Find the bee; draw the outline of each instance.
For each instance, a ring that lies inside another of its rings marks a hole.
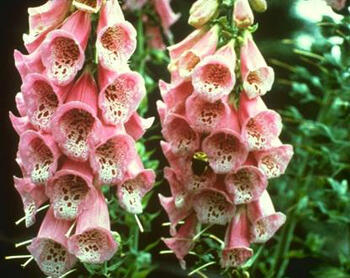
[[[197,152],[193,155],[192,160],[192,170],[195,175],[200,176],[206,172],[209,166],[209,162],[207,154],[203,152]]]

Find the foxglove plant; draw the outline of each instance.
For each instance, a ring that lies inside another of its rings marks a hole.
[[[165,141],[160,143],[170,166],[164,169],[164,175],[170,185],[172,197],[159,196],[161,204],[169,217],[171,238],[164,239],[164,243],[173,251],[183,267],[185,267],[184,257],[192,250],[196,251],[196,243],[202,233],[214,225],[227,226],[224,243],[215,235],[209,235],[222,243],[220,261],[223,268],[238,268],[244,266],[253,255],[252,243],[264,243],[270,239],[285,221],[285,215],[275,211],[268,192],[268,180],[282,175],[293,155],[293,146],[282,144],[279,138],[282,127],[281,117],[278,113],[267,108],[261,97],[271,90],[274,79],[274,71],[267,64],[252,38],[254,15],[247,0],[225,1],[205,1],[197,0],[190,10],[189,24],[198,28],[180,42],[169,47],[170,60],[168,68],[171,74],[170,84],[163,81],[158,82],[162,98],[157,104]],[[209,263],[191,272],[192,274],[214,263]],[[195,232],[204,224],[209,225],[196,235]],[[227,9],[232,14],[227,18]]]
[[[77,261],[83,262],[88,271],[92,272],[91,264],[99,265],[112,259],[124,245],[118,234],[112,230],[116,221],[126,221],[127,217],[117,220],[115,213],[115,201],[119,200],[118,210],[126,209],[124,214],[142,214],[144,207],[143,198],[153,187],[155,180],[155,172],[145,168],[138,152],[140,148],[136,143],[153,123],[153,118],[145,119],[138,114],[137,110],[146,93],[145,82],[140,74],[130,69],[128,61],[136,49],[136,30],[125,18],[117,0],[100,1],[62,0],[49,0],[44,6],[28,9],[30,30],[23,38],[29,54],[23,54],[16,50],[14,54],[15,63],[23,82],[20,93],[15,96],[19,117],[9,113],[12,125],[20,137],[17,159],[24,178],[14,178],[15,187],[23,200],[26,227],[34,225],[36,213],[43,209],[42,205],[48,201],[49,208],[38,234],[27,248],[45,275],[59,277],[68,273]],[[157,4],[163,17],[168,20],[168,2],[161,1]],[[138,226],[134,219],[134,223],[122,223],[133,229]],[[167,28],[175,19],[174,17],[163,26]],[[109,213],[108,204],[114,208]],[[97,78],[95,73],[98,68]]]

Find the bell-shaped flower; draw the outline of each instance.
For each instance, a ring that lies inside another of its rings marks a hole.
[[[71,269],[76,261],[75,256],[69,253],[67,247],[67,239],[66,234],[71,226],[71,221],[61,220],[54,217],[53,209],[50,208],[47,212],[45,217],[41,225],[38,235],[32,242],[28,249],[34,258],[41,270],[47,275],[54,278],[59,277]]]
[[[274,72],[271,67],[267,66],[266,62],[255,43],[251,37],[247,37],[241,48],[240,54],[241,60],[241,72],[243,83],[243,88],[247,96],[251,99],[260,96],[264,95],[271,90],[274,80]]]
[[[85,263],[100,264],[111,259],[117,250],[118,248],[118,243],[114,240],[113,235],[110,229],[110,222],[107,204],[101,192],[98,192],[98,194],[94,194],[94,198],[90,204],[82,213],[78,218],[75,234],[69,238],[68,245],[69,251],[77,257],[81,262]]]
[[[219,129],[213,132],[207,137],[204,140],[202,144],[202,150],[208,155],[209,163],[214,172],[218,174],[225,174],[235,170],[245,162],[247,158],[248,154],[248,148],[246,143],[238,133],[234,130],[226,128],[222,128],[224,129]]]
[[[131,136],[132,136],[135,141],[139,140],[145,133],[153,124],[154,123],[155,117],[144,118],[140,116],[137,112],[135,112],[124,125],[126,132]]]
[[[275,178],[281,176],[285,171],[294,153],[293,150],[293,146],[288,144],[280,144],[280,145],[267,150],[262,151],[254,152],[255,159],[257,160],[258,167],[263,171],[268,178]]]
[[[170,5],[170,0],[155,0],[153,1],[155,9],[158,14],[160,18],[161,24],[164,30],[164,33],[170,36],[170,27],[180,18],[180,14],[175,14]]]
[[[45,187],[42,185],[37,185],[33,184],[29,178],[20,178],[14,177],[14,185],[16,189],[20,195],[22,200],[25,217],[25,224],[27,228],[31,226],[35,223],[36,219],[35,218],[37,210],[42,204],[46,202],[48,198],[45,193]]]
[[[70,160],[66,160],[61,168],[49,181],[46,188],[46,192],[50,199],[53,209],[55,217],[60,219],[73,220],[87,207],[91,205],[91,197],[95,191],[93,184],[93,174],[88,164]]]
[[[166,47],[166,46],[163,39],[161,29],[159,26],[156,26],[146,23],[145,31],[145,35],[147,39],[147,44],[150,49],[160,50],[161,51],[165,51]]]
[[[240,207],[236,212],[230,224],[227,228],[225,238],[225,248],[222,250],[221,265],[223,268],[234,267],[238,267],[245,263],[253,254],[253,249],[249,248],[250,244],[250,237],[249,224],[245,207]]]
[[[145,195],[145,194],[151,190],[154,184],[155,180],[155,174],[153,170],[145,169],[144,168],[141,161],[139,157],[135,157],[133,161],[128,165],[128,176],[123,182],[118,185],[117,190],[117,194],[120,206],[129,212],[135,214],[139,214],[143,212],[142,199]]]
[[[267,149],[275,145],[281,132],[282,128],[282,120],[280,115],[276,112],[267,108],[265,104],[259,96],[253,99],[249,99],[247,96],[242,93],[240,100],[240,106],[238,111],[239,115],[240,122],[242,127],[242,136],[248,144],[250,151]]]
[[[215,53],[219,39],[219,25],[214,25],[211,29],[206,32],[203,37],[201,37],[199,41],[189,49],[183,52],[177,60],[175,64],[169,66],[169,70],[171,71],[171,79],[172,83],[176,83],[180,82],[184,79],[190,79],[194,69],[199,62],[204,58],[209,55],[211,55]],[[174,73],[174,70],[178,71],[178,73]]]
[[[252,242],[257,243],[264,243],[270,239],[276,232],[286,221],[286,217],[283,213],[275,211],[272,201],[267,191],[264,191],[260,198],[256,201],[249,203],[247,206],[248,217],[251,223],[251,238]]]
[[[173,152],[178,155],[190,155],[194,153],[200,146],[200,140],[199,136],[190,126],[187,120],[182,116],[174,114],[170,114],[172,115],[168,115],[164,123],[162,133],[164,137],[170,144]]]
[[[100,136],[99,143],[90,147],[90,164],[96,176],[96,180],[99,185],[114,185],[123,181],[124,180],[128,164],[138,155],[135,148],[135,141],[122,130],[111,126],[106,126],[101,130],[99,132]]]
[[[190,251],[194,245],[193,237],[197,234],[198,222],[197,218],[195,214],[192,214],[186,218],[183,225],[179,229],[173,237],[169,238],[164,238],[162,239],[168,248],[172,250],[179,261],[182,268],[185,269],[186,265],[184,258]]]
[[[97,132],[101,124],[100,123],[97,117],[97,86],[89,70],[87,68],[73,86],[66,100],[65,104],[58,108],[51,122],[52,132],[63,153],[71,159],[79,161],[87,161],[89,156],[89,143],[96,141]]]
[[[103,0],[73,0],[73,6],[74,6],[78,9],[82,10],[89,13],[98,13],[101,7]]]
[[[235,207],[229,197],[226,193],[217,182],[216,186],[210,188],[206,188],[202,190],[193,197],[193,208],[195,211],[198,219],[200,223],[205,224],[209,224],[226,225],[230,221],[233,216],[235,211]]]
[[[76,11],[64,22],[61,28],[50,32],[47,36],[40,48],[42,62],[46,69],[46,73],[49,79],[55,84],[62,86],[66,85],[73,81],[78,71],[81,70],[84,64],[85,56],[84,52],[87,45],[91,27],[90,16],[89,14],[82,11]]]
[[[28,74],[33,73],[43,73],[45,69],[41,59],[42,52],[42,48],[40,47],[30,54],[26,55],[22,54],[20,51],[16,50],[14,52],[14,57],[15,65],[21,77],[22,81],[23,81]]]
[[[228,121],[230,121],[231,110],[229,106],[226,102],[219,100],[215,102],[209,102],[203,99],[200,96],[192,94],[186,101],[186,115],[187,119],[191,126],[196,132],[201,133],[209,133],[221,128],[223,128],[228,125]]]
[[[37,7],[28,8],[29,20],[29,34],[24,34],[23,38],[25,46],[29,53],[33,52],[38,48],[48,32],[53,29],[57,27],[65,18],[70,8],[71,4],[71,0],[62,0],[58,1],[54,0],[49,0],[44,4]]]
[[[196,28],[199,28],[211,20],[211,19],[216,13],[218,9],[219,5],[219,1],[217,0],[197,0],[197,1],[193,3],[190,9],[188,23]]]
[[[266,188],[267,186],[267,178],[264,173],[258,168],[252,165],[243,165],[234,172],[227,174],[225,178],[225,184],[227,192],[233,197],[233,201],[236,205],[249,203],[258,199]]]
[[[27,114],[32,125],[38,129],[46,132],[50,132],[50,123],[53,116],[59,106],[62,105],[71,86],[61,87],[57,86],[51,83],[43,74],[33,73],[26,76],[22,85],[21,90],[23,94],[23,98],[25,102],[27,110]]]
[[[236,61],[236,57],[233,39],[231,41],[219,49],[214,55],[208,56],[201,61],[195,68],[192,75],[192,83],[196,94],[197,94],[208,101],[213,102],[218,100],[230,94],[234,87],[236,79],[234,73]]]
[[[170,223],[170,234],[173,236],[177,235],[176,234],[176,227],[179,223],[179,222],[183,220],[190,215],[193,211],[191,204],[189,204],[185,206],[180,207],[180,208],[176,206],[174,197],[164,197],[163,195],[159,194],[158,195],[161,205],[166,212],[168,216]]]
[[[245,28],[251,26],[254,22],[254,15],[252,10],[249,4],[248,0],[238,0],[234,2],[233,16],[233,20],[236,25],[240,28]]]
[[[53,176],[56,171],[59,157],[60,157],[61,153],[59,149],[51,135],[43,135],[38,132],[32,130],[28,130],[21,135],[18,148],[18,157],[22,163],[22,166],[24,170],[24,174],[29,176],[33,184],[44,184]]]
[[[99,95],[98,103],[101,110],[102,116],[105,123],[113,125],[118,125],[127,122],[129,119],[137,109],[146,92],[144,80],[140,74],[132,71],[128,71],[117,75],[109,82],[104,86],[101,84],[102,89]]]
[[[98,54],[100,64],[105,68],[113,71],[117,71],[126,66],[127,66],[127,62],[136,49],[136,31],[130,22],[124,20],[124,16],[117,0],[110,0],[105,2],[101,10],[97,31],[96,49]]]

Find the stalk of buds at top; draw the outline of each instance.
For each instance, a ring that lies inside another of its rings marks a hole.
[[[50,206],[37,236],[28,248],[41,270],[47,275],[54,278],[64,275],[78,260],[85,263],[103,264],[115,255],[119,245],[111,229],[108,207],[101,190],[102,186],[113,186],[119,201],[120,207],[133,214],[143,213],[142,198],[152,187],[155,181],[155,173],[149,169],[145,169],[137,152],[135,143],[153,123],[154,118],[144,119],[137,113],[138,106],[146,93],[145,83],[141,75],[130,70],[128,62],[136,47],[136,32],[132,25],[126,21],[117,0],[102,1],[70,0],[49,0],[45,5],[29,9],[30,33],[24,37],[29,54],[25,55],[18,51],[14,52],[15,64],[22,78],[21,92],[16,95],[16,104],[20,116],[10,113],[11,123],[20,137],[16,161],[22,170],[23,178],[14,177],[14,185],[21,197],[25,214],[25,223],[27,227],[34,224],[37,211],[48,201]],[[93,65],[86,62],[85,51],[88,45],[91,30],[97,30],[98,77],[95,81]],[[101,7],[97,28],[91,28],[92,23],[90,13],[98,13]]]
[[[199,28],[205,24],[210,21],[210,19],[214,16],[217,11],[219,4],[218,0],[197,0],[196,2],[192,4],[192,6],[190,10],[190,15],[188,21],[188,23],[196,28]]]
[[[171,83],[159,82],[162,100],[156,102],[162,126],[162,133],[166,141],[161,143],[162,150],[170,165],[164,169],[164,176],[170,185],[171,197],[159,196],[160,201],[170,220],[170,233],[172,237],[164,239],[166,246],[173,250],[182,267],[186,266],[184,258],[195,245],[193,231],[197,223],[202,224],[226,226],[225,245],[222,250],[221,267],[241,267],[253,254],[251,243],[261,243],[271,238],[286,219],[282,213],[276,213],[267,192],[269,179],[277,177],[283,174],[293,154],[292,146],[283,144],[279,139],[282,128],[281,116],[276,112],[267,108],[261,97],[271,89],[274,79],[273,69],[269,67],[250,35],[246,35],[240,48],[234,47],[238,44],[233,38],[219,47],[221,31],[219,25],[202,24],[200,15],[206,21],[211,13],[207,10],[212,2],[198,0],[192,7],[189,22],[200,28],[194,31],[181,41],[169,47],[170,61],[168,68],[171,74]],[[254,18],[247,0],[236,0],[234,6],[234,21],[239,28],[244,29],[253,24]],[[241,84],[236,81],[236,68],[237,56],[240,60]],[[241,87],[239,103],[235,108],[232,100]],[[181,226],[181,220],[186,222]]]

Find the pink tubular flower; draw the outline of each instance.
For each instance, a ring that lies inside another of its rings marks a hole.
[[[23,34],[23,39],[25,46],[29,53],[31,53],[37,49],[45,38],[48,32],[57,27],[64,19],[69,11],[71,3],[71,0],[64,0],[60,1],[52,0],[48,0],[46,3],[38,7],[28,8],[29,20],[29,34]]]
[[[52,209],[50,207],[41,225],[38,235],[32,242],[28,249],[34,258],[41,270],[47,275],[56,278],[62,275],[72,268],[76,261],[76,258],[67,251],[67,239],[65,235],[71,226],[71,222],[64,220],[55,219]]]
[[[174,85],[175,84],[169,84],[165,82],[161,79],[159,82],[159,87],[162,99],[166,105],[166,109],[167,109],[172,112],[175,112],[175,110],[179,110],[178,108],[180,108],[180,111],[183,107],[181,108],[179,107],[183,106],[186,99],[193,91],[193,87],[191,82],[189,81],[179,83]]]
[[[282,120],[280,116],[277,112],[268,109],[265,104],[259,96],[255,98],[250,100],[245,94],[241,94],[240,102],[239,117],[242,128],[241,134],[243,138],[247,141],[250,151],[258,150],[262,150],[267,149],[275,145],[282,130]]]
[[[236,25],[240,28],[245,28],[253,24],[254,22],[254,17],[252,9],[250,7],[248,0],[238,0],[234,3],[233,18],[233,19]]]
[[[100,143],[96,145],[91,146],[90,151],[90,164],[93,170],[96,175],[96,179],[99,185],[114,185],[123,181],[125,176],[128,164],[138,155],[135,148],[135,143],[133,139],[122,131],[117,128],[109,126],[109,127],[106,126],[100,131],[101,135]]]
[[[199,41],[194,44],[191,48],[186,50],[179,56],[177,60],[173,61],[169,68],[172,74],[172,82],[175,83],[180,82],[184,79],[186,80],[190,78],[196,65],[206,56],[214,54],[219,39],[218,35],[219,33],[219,29],[218,25],[214,25],[212,28],[201,37]]]
[[[286,217],[283,213],[278,212],[276,213],[271,199],[267,191],[264,191],[260,198],[256,201],[248,204],[247,206],[248,216],[251,223],[251,238],[252,242],[257,243],[264,243],[269,240],[284,223],[285,223]]]
[[[42,48],[40,47],[30,54],[28,55],[24,55],[20,52],[17,50],[14,51],[14,55],[15,65],[20,75],[22,80],[24,80],[26,76],[30,73],[43,73],[45,69],[45,68],[41,60],[41,54]]]
[[[275,178],[281,176],[285,171],[294,153],[293,150],[293,146],[286,144],[280,145],[267,150],[256,152],[254,154],[256,161],[257,159],[258,166],[265,174],[269,178]]]
[[[176,154],[189,155],[195,152],[199,147],[200,143],[200,139],[198,134],[192,130],[187,121],[184,117],[174,114],[170,114],[166,119],[164,123],[162,132],[165,139],[170,143],[172,151]]]
[[[234,72],[236,60],[236,56],[234,48],[234,41],[232,40],[221,48],[212,56],[208,56],[201,61],[194,69],[192,82],[196,94],[200,95],[203,98],[211,102],[213,102],[226,96],[231,92],[234,86],[235,82],[235,74]]]
[[[267,179],[263,172],[258,168],[252,165],[245,165],[240,167],[234,172],[229,173],[225,178],[225,184],[227,192],[233,196],[233,200],[236,205],[248,203],[257,200],[260,196],[267,186]]]
[[[97,88],[94,80],[87,68],[76,82],[69,93],[66,103],[58,108],[52,120],[52,133],[64,154],[74,160],[81,161],[85,161],[88,159],[89,151],[89,143],[95,142],[100,123],[97,117]]]
[[[131,116],[135,113],[143,97],[145,96],[146,92],[144,81],[141,75],[136,72],[129,71],[118,75],[109,82],[106,86],[103,86],[98,99],[99,106],[102,112],[102,116],[104,120],[107,124],[115,125],[122,124],[128,121]]]
[[[215,131],[205,138],[202,144],[202,148],[204,152],[208,155],[210,165],[214,172],[218,174],[225,174],[231,171],[236,169],[245,162],[248,155],[248,149],[246,144],[238,133],[230,129],[224,128]]]
[[[76,11],[65,21],[60,29],[52,31],[49,33],[40,48],[42,62],[46,69],[46,73],[49,79],[55,84],[62,86],[69,84],[75,77],[77,73],[83,66],[85,58],[84,52],[87,44],[90,32],[91,26],[90,18],[89,14],[82,11]]]
[[[174,237],[162,239],[166,246],[174,252],[176,256],[179,261],[182,268],[185,269],[186,265],[184,258],[189,252],[193,248],[194,244],[193,238],[197,232],[198,222],[196,215],[192,214],[185,219],[185,222],[176,233]]]
[[[170,34],[170,27],[180,18],[180,14],[178,14],[174,13],[170,5],[170,0],[153,0],[155,8],[160,18],[162,27],[163,27],[165,33],[169,36]]]
[[[236,213],[226,231],[225,242],[225,247],[222,252],[221,264],[223,268],[232,267],[238,267],[245,263],[253,254],[253,249],[249,248],[250,244],[250,236],[249,225],[245,207],[241,207]]]
[[[144,118],[140,116],[139,116],[137,112],[135,112],[124,125],[125,128],[127,133],[131,136],[132,136],[135,141],[140,139],[143,136],[147,129],[148,129],[153,125],[155,118],[156,117]]]
[[[155,26],[148,24],[146,24],[145,34],[147,38],[147,43],[150,49],[152,49],[164,51],[166,48],[166,46],[163,40],[163,39],[160,27],[159,26]]]
[[[29,178],[20,178],[14,177],[14,185],[16,189],[20,195],[23,203],[23,207],[25,215],[25,224],[27,228],[33,225],[36,221],[35,217],[37,210],[42,204],[46,202],[48,198],[45,194],[45,187],[41,185],[36,185],[31,182]]]
[[[86,12],[93,13],[98,13],[98,12],[100,9],[102,4],[102,0],[73,0],[73,5],[78,9],[82,10]]]
[[[93,187],[93,175],[89,166],[87,163],[81,163],[69,160],[66,160],[61,168],[47,184],[46,192],[50,199],[53,209],[55,217],[60,219],[73,220],[88,206],[90,205],[91,197],[95,191]]]
[[[144,169],[141,160],[137,157],[133,162],[128,164],[128,175],[130,176],[117,186],[117,194],[120,206],[129,212],[135,214],[139,214],[143,212],[142,199],[146,193],[150,191],[155,181],[155,174],[153,170]]]
[[[205,24],[214,16],[217,11],[219,4],[218,0],[198,0],[192,4],[190,11],[190,15],[188,21],[188,23],[196,28],[199,28]]]
[[[100,62],[102,66],[110,70],[117,71],[123,67],[127,67],[127,62],[136,49],[136,31],[132,25],[127,21],[125,21],[123,14],[119,5],[118,0],[108,0],[102,8],[98,26],[96,47]]]
[[[9,116],[12,126],[16,132],[19,136],[23,133],[28,130],[32,130],[33,128],[33,127],[30,122],[28,116],[19,117],[15,116],[12,112],[9,112]]]
[[[108,212],[108,208],[102,193],[95,194],[95,197],[91,204],[82,213],[78,219],[75,234],[69,238],[68,245],[69,251],[77,257],[82,262],[87,263],[100,264],[112,258],[118,248],[118,244],[114,239],[110,227],[110,221]]]
[[[202,99],[200,96],[192,95],[186,100],[186,115],[191,127],[197,132],[202,133],[209,133],[217,129],[225,127],[230,119],[231,110],[227,103],[220,100],[213,103]]]
[[[65,99],[69,89],[69,86],[63,87],[59,87],[52,84],[44,75],[33,73],[26,76],[22,85],[21,90],[23,94],[23,98],[26,105],[26,112],[32,125],[41,130],[48,132],[50,131],[50,124],[52,117],[56,111],[59,106],[63,104],[64,99]]]
[[[21,135],[19,143],[18,152],[18,156],[23,165],[23,168],[34,184],[45,184],[52,176],[56,172],[58,160],[61,154],[53,138],[49,135],[41,135],[40,133],[30,130],[28,130]]]
[[[241,73],[243,81],[243,87],[245,92],[249,99],[256,98],[254,97],[265,95],[267,91],[271,90],[274,80],[274,72],[272,68],[267,65],[265,60],[251,37],[248,37],[245,42],[241,48]]]
[[[202,190],[194,196],[193,203],[193,208],[195,211],[199,222],[205,224],[209,224],[226,225],[230,220],[233,216],[235,211],[235,207],[224,190],[214,187],[210,188],[206,188]]]

